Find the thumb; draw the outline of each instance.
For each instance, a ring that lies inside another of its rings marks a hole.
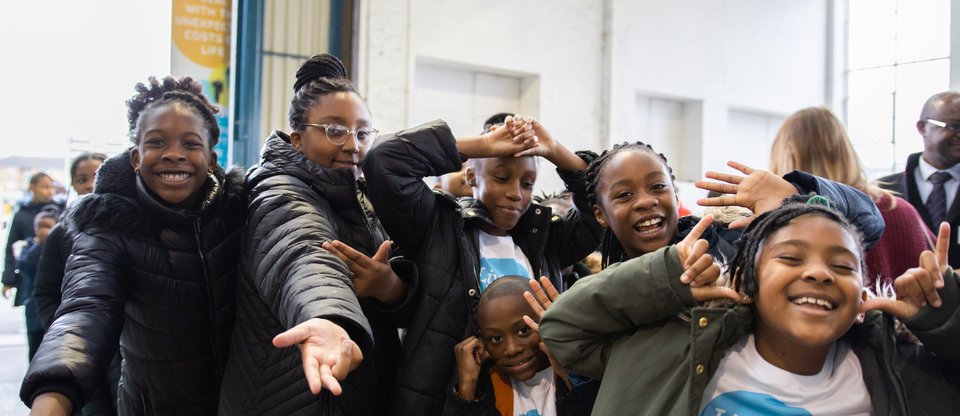
[[[742,218],[734,221],[729,224],[728,228],[732,230],[739,229],[744,229],[748,227],[753,221],[756,217],[756,215],[751,215],[750,217]]]
[[[702,302],[721,299],[729,299],[735,302],[739,302],[741,298],[737,292],[730,288],[723,286],[706,286],[704,287],[691,288],[692,295],[697,302]]]
[[[389,259],[390,250],[392,246],[392,240],[385,240],[380,246],[377,251],[374,255],[372,259],[381,263],[387,263]]]
[[[306,339],[309,335],[307,329],[300,324],[274,337],[272,342],[275,347],[284,348],[298,344]]]

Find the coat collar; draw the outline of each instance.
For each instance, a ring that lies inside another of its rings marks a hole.
[[[251,168],[247,175],[248,189],[252,189],[261,181],[277,175],[288,175],[296,178],[313,188],[319,193],[327,195],[332,204],[354,200],[358,185],[358,181],[350,169],[332,169],[322,167],[309,159],[293,147],[287,134],[279,131],[274,131],[265,143],[261,151],[261,157],[259,165]]]

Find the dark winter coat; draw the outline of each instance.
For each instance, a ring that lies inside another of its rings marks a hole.
[[[17,287],[19,283],[16,274],[16,258],[13,252],[13,244],[19,241],[34,237],[34,218],[44,207],[53,203],[38,204],[31,201],[21,201],[15,209],[11,222],[5,248],[4,267],[2,274],[2,284]],[[18,299],[14,305],[18,306],[22,304],[22,299]],[[18,293],[17,298],[21,297]]]
[[[476,399],[471,401],[463,400],[457,393],[458,383],[453,383],[447,388],[446,399],[442,415],[447,416],[513,416],[512,414],[504,415],[497,409],[497,393],[508,394],[514,394],[514,390],[504,391],[497,391],[493,383],[493,377],[498,377],[503,385],[510,385],[510,379],[500,373],[491,370],[492,366],[488,362],[482,367],[476,390]],[[592,379],[581,380],[570,378],[574,386],[572,391],[561,378],[555,377],[555,399],[557,416],[588,416],[591,412],[591,406],[596,397],[600,382]]]
[[[419,286],[412,295],[415,299],[410,308],[402,311],[401,325],[407,329],[403,344],[400,363],[390,398],[391,409],[398,415],[436,415],[442,411],[446,387],[454,375],[455,359],[453,346],[477,331],[476,312],[480,297],[478,233],[480,222],[489,220],[484,207],[473,199],[465,199],[462,207],[454,200],[432,190],[421,178],[459,171],[464,160],[457,151],[455,139],[444,122],[437,121],[381,137],[363,160],[363,170],[369,186],[369,196],[385,229],[407,258],[413,260],[419,271]],[[582,259],[597,248],[600,240],[600,228],[586,199],[584,172],[557,171],[572,192],[577,210],[571,210],[559,221],[551,221],[551,208],[532,204],[509,233],[529,260],[535,276],[547,275],[559,290],[563,290],[561,269]]]
[[[237,326],[234,336],[221,400],[220,413],[234,415],[306,415],[329,414],[369,415],[391,414],[384,407],[385,390],[391,378],[399,343],[396,326],[382,314],[374,300],[356,298],[349,268],[333,254],[321,247],[321,243],[337,239],[368,255],[373,255],[385,238],[377,223],[367,216],[358,199],[357,181],[350,170],[322,168],[291,147],[287,134],[275,131],[263,147],[260,164],[248,172],[248,223],[244,238]],[[361,348],[365,360],[341,382],[343,394],[335,399],[325,390],[318,396],[311,394],[302,367],[299,347],[275,348],[271,341],[276,335],[313,318],[324,318],[339,324]]]
[[[33,300],[37,308],[39,320],[45,330],[49,328],[62,299],[62,286],[66,262],[72,250],[73,242],[66,231],[63,223],[57,223],[50,231],[43,246],[38,266],[34,284]]]
[[[123,358],[118,408],[120,414],[215,415],[220,385],[235,314],[237,264],[244,205],[242,179],[238,172],[223,173],[219,166],[201,190],[203,197],[199,210],[176,210],[163,205],[133,172],[127,152],[106,161],[97,173],[95,193],[79,201],[66,220],[75,245],[66,267],[62,305],[26,375],[19,396],[28,406],[39,393],[58,392],[69,397],[75,409],[81,408],[101,382],[119,345]]]
[[[900,196],[910,202],[920,215],[923,221],[935,235],[939,231],[939,225],[931,222],[930,215],[919,192],[915,177],[915,171],[919,168],[920,160],[922,153],[914,153],[908,157],[905,171],[897,173],[880,178],[875,181],[881,188],[895,192]],[[950,242],[948,259],[951,266],[960,269],[960,239],[956,238],[960,233],[960,197],[955,197],[948,211],[945,220],[951,224],[953,237]]]
[[[603,379],[593,415],[698,415],[704,390],[717,370],[725,352],[754,330],[754,312],[750,307],[741,305],[713,308],[698,307],[688,286],[681,283],[679,277],[683,271],[674,245],[612,266],[579,282],[555,302],[542,319],[540,329],[544,341],[561,364],[581,374]],[[943,288],[938,291],[944,304],[939,308],[926,307],[904,323],[922,343],[896,337],[894,318],[878,311],[868,313],[863,324],[855,325],[843,336],[860,362],[864,383],[870,395],[874,415],[954,415],[960,407],[960,354],[955,343],[960,336],[960,277],[949,271]]]

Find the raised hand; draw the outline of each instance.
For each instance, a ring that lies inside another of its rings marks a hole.
[[[697,203],[702,206],[739,206],[747,208],[754,212],[754,216],[735,221],[728,226],[732,229],[744,228],[752,222],[755,216],[779,207],[784,199],[797,193],[797,189],[790,183],[782,178],[768,171],[754,169],[737,162],[730,161],[726,164],[747,176],[708,171],[704,176],[723,182],[696,181],[695,186],[701,189],[718,192],[725,195],[716,197],[699,199]]]
[[[676,245],[684,271],[680,278],[681,282],[690,286],[692,295],[697,302],[704,302],[710,300],[727,298],[738,302],[740,297],[733,289],[721,286],[714,286],[713,283],[720,277],[721,269],[708,252],[709,244],[706,240],[699,239],[713,221],[713,215],[707,214],[697,223],[684,239]]]
[[[339,382],[347,377],[348,373],[358,367],[363,358],[362,353],[356,343],[352,341],[346,331],[338,325],[326,319],[313,318],[294,327],[276,336],[273,340],[274,347],[284,348],[296,345],[300,349],[305,377],[313,394],[318,394],[325,388],[338,397],[343,392]]]
[[[553,369],[555,374],[561,378],[567,386],[568,390],[572,391],[573,386],[568,376],[569,370],[561,365],[556,359],[552,353],[543,341],[540,335],[538,322],[533,320],[530,316],[524,314],[523,319],[524,321],[530,329],[537,333],[541,340],[538,345],[539,349],[546,355]],[[531,293],[525,291],[524,296],[529,303],[531,299],[527,296]],[[540,311],[541,318],[543,313]],[[549,286],[553,289],[553,285]],[[532,286],[535,283],[531,283]]]
[[[373,297],[384,304],[393,305],[401,300],[406,291],[406,285],[393,271],[389,263],[389,252],[393,241],[384,241],[372,258],[337,240],[330,242],[323,242],[322,247],[331,252],[343,261],[352,272],[355,291],[358,297]]]
[[[531,118],[522,118],[525,122],[532,126],[535,134],[534,138],[538,141],[537,146],[532,147],[517,154],[514,156],[540,156],[545,158],[559,168],[567,170],[578,171],[586,170],[588,166],[586,162],[579,157],[553,138],[553,137],[539,121]]]
[[[472,336],[454,346],[459,375],[459,381],[457,389],[457,395],[464,400],[469,401],[475,400],[476,387],[483,362],[489,357],[483,348],[482,342],[476,336]]]
[[[480,153],[475,155],[467,154],[468,157],[490,157],[517,156],[527,150],[535,148],[539,146],[539,139],[536,134],[531,123],[521,118],[516,118],[508,116],[503,126],[495,126],[487,133],[481,136],[483,149],[481,149]]]
[[[530,280],[531,291],[524,292],[523,296],[536,315],[537,320],[541,319],[546,311],[560,295],[547,276],[541,276],[540,281],[533,279]]]
[[[910,269],[894,280],[894,289],[897,299],[875,298],[865,300],[861,306],[860,311],[864,313],[874,309],[889,313],[902,320],[909,319],[915,315],[923,308],[927,306],[938,308],[943,304],[936,289],[944,288],[944,279],[943,274],[948,270],[948,255],[950,240],[951,228],[949,223],[941,222],[934,252],[926,250],[920,254],[919,267]]]

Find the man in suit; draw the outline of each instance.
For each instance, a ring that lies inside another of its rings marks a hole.
[[[924,148],[922,153],[909,155],[905,171],[878,179],[877,182],[882,188],[897,192],[917,209],[927,226],[936,234],[940,221],[948,221],[954,229],[949,254],[950,264],[955,268],[960,267],[960,219],[960,198],[957,198],[960,185],[960,92],[949,91],[935,94],[926,101],[916,125],[918,131],[923,139]]]

